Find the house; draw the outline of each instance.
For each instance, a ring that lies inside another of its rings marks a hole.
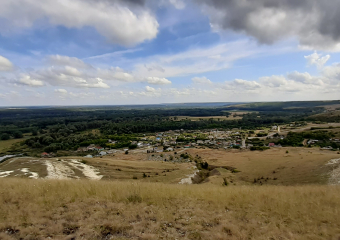
[[[275,147],[275,143],[270,143],[269,142],[268,147]]]
[[[41,157],[46,158],[51,156],[47,153],[45,152],[44,152],[41,154]]]
[[[197,144],[204,144],[204,141],[202,140],[197,140]]]
[[[89,158],[93,158],[93,156],[91,155],[87,155],[84,157]]]
[[[104,156],[108,154],[104,151],[102,151],[98,154],[102,156]]]
[[[94,144],[90,144],[87,148],[87,151],[94,150],[95,150],[95,145]]]
[[[77,149],[77,152],[84,152],[88,151],[88,149],[83,147],[84,148],[81,147]]]
[[[165,149],[168,151],[174,151],[174,149],[169,147],[170,148]]]
[[[99,146],[96,146],[94,149],[98,151],[103,151],[105,149]]]

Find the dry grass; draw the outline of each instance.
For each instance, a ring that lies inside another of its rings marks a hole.
[[[261,180],[262,184],[275,185],[290,185],[313,184],[327,184],[330,171],[332,170],[330,166],[325,165],[329,160],[340,158],[340,155],[333,151],[322,151],[317,148],[291,148],[272,148],[263,152],[257,151],[242,150],[202,149],[188,149],[187,152],[194,156],[197,155],[201,156],[203,160],[207,161],[209,164],[217,166],[229,166],[237,169],[241,172],[233,173],[229,171],[220,169],[221,175],[210,177],[207,184],[222,184],[224,176],[235,185],[244,185],[253,184],[253,179],[265,178]]]
[[[75,180],[58,181],[10,179],[0,179],[0,239],[156,239],[310,239],[339,239],[340,233],[340,188],[333,186],[306,186],[300,187],[256,186],[228,187],[201,185],[194,185],[186,186],[155,183],[118,182]]]
[[[12,145],[20,142],[26,139],[22,138],[20,139],[14,139],[4,140],[0,140],[0,152],[2,152],[9,149]]]
[[[68,178],[87,178],[81,171],[68,163],[74,159],[77,159],[86,163],[86,165],[94,167],[98,171],[98,175],[102,175],[104,180],[130,180],[136,177],[138,181],[149,182],[156,182],[177,183],[181,181],[185,176],[193,173],[193,163],[172,163],[160,161],[146,161],[151,154],[141,153],[130,153],[127,155],[123,153],[119,153],[114,156],[107,156],[100,158],[64,157],[60,158],[42,159],[23,157],[11,159],[0,164],[0,172],[10,171],[14,171],[7,175],[10,177],[31,177],[31,174],[27,174],[21,170],[25,168],[29,171],[37,173],[40,178],[44,178],[48,176],[46,162],[50,162],[59,167],[64,174],[63,179],[67,175]],[[173,153],[164,153],[164,156],[169,154],[174,155]],[[161,154],[153,154],[157,156]]]

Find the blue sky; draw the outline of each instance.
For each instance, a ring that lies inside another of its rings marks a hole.
[[[189,1],[179,0],[103,0],[97,1],[91,0],[57,1],[47,0],[42,3],[32,0],[0,1],[0,106],[107,104],[108,105],[195,102],[323,100],[339,99],[340,81],[340,16],[337,12],[340,6],[337,2],[325,4],[315,0],[298,2],[273,0],[234,1],[208,0]],[[334,13],[329,16],[322,14],[331,8]]]

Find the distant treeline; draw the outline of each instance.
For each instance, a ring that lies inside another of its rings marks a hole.
[[[248,130],[296,121],[304,121],[315,114],[320,113],[325,109],[318,107],[312,107],[312,105],[320,106],[320,103],[314,102],[311,104],[304,104],[308,107],[294,108],[287,108],[287,104],[282,104],[262,105],[260,104],[250,105],[244,109],[252,111],[244,115],[242,119],[232,120],[227,119],[234,107],[187,108],[171,109],[135,109],[125,110],[113,108],[101,108],[97,109],[93,107],[87,108],[44,108],[22,109],[0,109],[0,133],[1,139],[16,138],[21,138],[23,134],[28,133],[33,136],[24,143],[31,148],[44,149],[47,151],[69,150],[92,143],[104,145],[107,140],[111,138],[119,140],[120,144],[125,147],[131,141],[139,134],[181,129],[191,130],[220,128],[221,129],[227,129],[240,128],[244,130]],[[226,119],[220,118],[221,119],[206,118],[195,121],[188,119],[184,119],[180,121],[174,121],[173,116],[190,116],[195,117],[226,116]],[[93,129],[99,129],[101,133],[96,135],[89,132]],[[121,136],[130,136],[123,139],[117,139]]]

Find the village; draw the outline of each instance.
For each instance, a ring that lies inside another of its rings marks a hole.
[[[127,154],[130,152],[139,152],[152,153],[171,152],[178,151],[190,148],[201,148],[224,149],[249,149],[254,146],[253,141],[256,140],[260,141],[261,146],[274,147],[282,147],[279,145],[275,145],[275,143],[271,143],[266,144],[264,140],[269,139],[278,138],[283,139],[284,135],[277,135],[280,131],[280,127],[274,125],[264,137],[261,129],[258,134],[262,137],[256,137],[258,135],[253,131],[232,130],[228,131],[215,129],[199,130],[186,130],[182,129],[178,130],[171,130],[163,132],[158,132],[154,134],[142,137],[137,141],[131,141],[131,145],[136,147],[132,149],[129,148],[115,149],[114,146],[119,141],[114,141],[109,139],[106,147],[103,147],[98,145],[92,144],[86,147],[79,147],[76,152],[81,153],[92,153],[85,156],[89,158],[114,154],[118,152],[124,152]],[[40,157],[54,157],[54,153],[49,153],[43,152]],[[255,137],[249,137],[253,135],[255,135]],[[112,148],[108,147],[107,146],[112,146]]]
[[[265,129],[250,130],[234,129],[230,130],[216,129],[194,130],[189,130],[181,129],[162,132],[157,132],[153,134],[144,134],[136,140],[130,142],[128,147],[118,148],[115,145],[120,143],[119,141],[108,139],[104,147],[97,144],[91,144],[86,147],[80,147],[74,152],[89,158],[110,155],[121,152],[127,154],[135,152],[142,153],[178,152],[190,148],[230,149],[253,150],[259,150],[256,146],[263,149],[283,147],[275,142],[285,139],[289,131],[298,129],[305,126],[304,124],[298,124],[292,123],[282,126],[275,125]],[[312,139],[306,139],[301,143],[305,146],[312,146],[317,145],[320,140]],[[46,158],[55,157],[56,154],[43,152],[40,157]],[[339,138],[331,138],[330,141],[336,143],[340,142]],[[332,150],[332,146],[321,147],[322,150]]]

